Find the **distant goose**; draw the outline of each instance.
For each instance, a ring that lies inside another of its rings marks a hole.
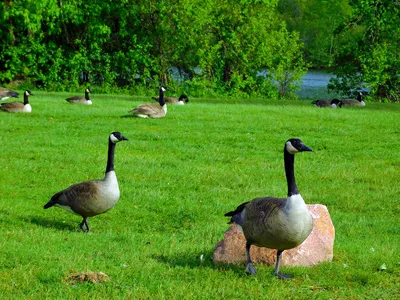
[[[366,106],[366,105],[362,98],[363,95],[362,92],[358,92],[357,99],[343,99],[341,100],[343,104],[343,105],[348,106]]]
[[[12,97],[18,98],[19,96],[20,95],[16,92],[6,88],[0,88],[0,100],[5,100]]]
[[[165,87],[161,86],[159,90],[159,104],[144,104],[140,105],[133,110],[129,112],[134,115],[134,116],[142,118],[162,118],[166,116],[167,112],[167,106],[164,100],[164,93],[167,89]]]
[[[324,107],[337,108],[337,106],[342,107],[342,102],[338,99],[329,100],[327,99],[321,99],[312,102],[313,105],[319,107]]]
[[[182,94],[179,98],[175,97],[165,97],[165,102],[170,104],[183,105],[188,103],[189,102],[189,98],[184,94]],[[152,99],[158,102],[159,102],[159,97],[152,97]]]
[[[31,91],[27,90],[24,93],[24,102],[11,102],[0,104],[0,110],[2,111],[14,113],[17,112],[30,113],[32,110],[32,108],[30,104],[29,105],[28,97],[32,95]]]
[[[92,105],[92,102],[89,97],[90,90],[91,89],[87,88],[85,90],[85,96],[75,96],[67,98],[66,101],[73,104],[77,104]]]
[[[112,132],[108,139],[108,156],[105,175],[104,179],[100,180],[93,180],[75,184],[66,189],[54,194],[49,202],[43,207],[46,209],[53,206],[57,206],[71,212],[79,215],[83,217],[80,227],[82,231],[89,231],[89,227],[87,218],[95,216],[106,212],[114,207],[119,200],[120,194],[117,178],[114,169],[114,154],[116,143],[128,139],[119,132]]]
[[[255,274],[256,272],[250,257],[250,246],[254,245],[273,249],[277,249],[277,258],[274,273],[280,279],[290,278],[290,276],[279,274],[281,256],[283,251],[300,245],[308,236],[312,232],[313,223],[311,215],[297,188],[294,173],[294,156],[297,152],[310,151],[314,151],[308,147],[299,139],[290,139],[285,143],[284,152],[284,163],[288,189],[288,198],[265,197],[261,198],[256,198],[237,207],[236,210],[224,214],[231,217],[230,223],[234,223],[241,226],[246,239],[247,266],[245,271],[249,274]]]

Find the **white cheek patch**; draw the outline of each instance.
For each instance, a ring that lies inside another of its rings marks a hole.
[[[113,134],[110,135],[110,139],[114,144],[118,142],[119,142],[119,138],[118,140]]]
[[[286,149],[290,154],[294,154],[298,152],[299,152],[291,143],[289,140],[286,144]]]
[[[25,91],[25,95],[29,96],[30,95],[28,91]]]
[[[167,90],[163,87],[161,87],[161,90],[164,92]]]

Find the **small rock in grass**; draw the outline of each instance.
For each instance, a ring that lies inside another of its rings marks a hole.
[[[71,285],[87,282],[90,283],[103,283],[108,281],[109,279],[108,275],[102,272],[95,272],[87,271],[89,272],[78,273],[74,273],[68,276],[67,279]]]
[[[313,229],[310,235],[302,244],[295,248],[284,251],[282,258],[282,265],[291,266],[312,266],[322,262],[332,261],[333,255],[333,249],[335,234],[335,230],[330,215],[326,206],[317,204],[307,206],[313,218]],[[237,225],[233,225],[224,233],[224,239],[217,244],[214,251],[214,255],[213,259],[214,263],[239,264],[246,262],[246,256],[245,247],[246,241],[242,232]],[[276,255],[276,250],[254,246],[251,249],[251,255],[254,263],[260,263],[271,266],[275,265]]]

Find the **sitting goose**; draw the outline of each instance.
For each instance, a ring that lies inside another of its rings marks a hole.
[[[343,105],[348,106],[360,106],[362,107],[366,106],[366,105],[362,98],[363,95],[362,92],[358,92],[357,99],[343,99],[341,100],[343,104]]]
[[[119,132],[112,132],[108,139],[108,156],[105,177],[101,180],[94,180],[78,183],[71,186],[66,189],[54,194],[48,203],[44,205],[45,210],[55,205],[68,211],[79,215],[83,217],[80,227],[82,231],[89,231],[89,227],[87,218],[95,216],[106,212],[114,207],[119,200],[120,194],[117,178],[114,169],[114,154],[116,143],[128,139]]]
[[[311,215],[297,188],[294,175],[294,156],[297,152],[310,151],[314,151],[308,147],[299,139],[290,139],[285,143],[284,152],[284,163],[288,189],[288,198],[267,197],[257,198],[242,204],[233,211],[224,214],[231,217],[229,224],[234,223],[241,226],[246,239],[247,266],[245,271],[249,274],[256,274],[250,255],[250,246],[254,245],[273,249],[277,249],[277,258],[274,273],[278,278],[283,279],[290,278],[290,276],[279,274],[280,262],[281,256],[283,251],[300,245],[308,236],[312,232],[313,223]]]
[[[167,106],[164,100],[164,93],[167,89],[165,87],[161,86],[159,90],[159,104],[144,104],[140,105],[133,110],[129,112],[134,115],[134,116],[142,118],[162,118],[166,116],[167,112]]]
[[[182,94],[179,98],[175,97],[165,97],[164,101],[167,103],[171,104],[182,105],[187,104],[189,102],[189,98],[184,94]],[[159,102],[159,97],[152,97],[152,99],[158,102]]]
[[[33,95],[30,90],[26,90],[24,93],[24,102],[11,102],[0,104],[0,110],[7,112],[13,112],[11,113],[17,112],[30,113],[32,110],[32,108],[30,104],[29,105],[28,97],[32,95]]]
[[[66,99],[66,101],[67,101],[72,104],[77,104],[92,105],[92,102],[89,97],[90,90],[91,89],[87,88],[85,90],[85,96],[73,96]]]
[[[337,106],[342,107],[342,102],[338,99],[329,100],[327,99],[321,99],[312,102],[313,105],[319,107],[324,107],[337,108]]]
[[[0,100],[5,100],[12,97],[18,98],[19,96],[20,95],[16,92],[6,88],[0,88]]]

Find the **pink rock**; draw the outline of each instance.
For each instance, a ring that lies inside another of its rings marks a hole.
[[[282,255],[281,265],[292,266],[311,266],[326,261],[332,261],[333,257],[333,250],[335,231],[330,215],[326,206],[318,204],[308,205],[307,206],[313,218],[313,230],[305,241],[297,247],[289,250],[285,250]],[[238,264],[246,262],[246,257],[245,246],[246,240],[239,226],[232,224],[224,234],[224,239],[216,245],[213,258],[214,263]],[[271,249],[251,246],[251,257],[254,263],[263,264],[270,266],[274,266],[276,261],[276,249]]]

